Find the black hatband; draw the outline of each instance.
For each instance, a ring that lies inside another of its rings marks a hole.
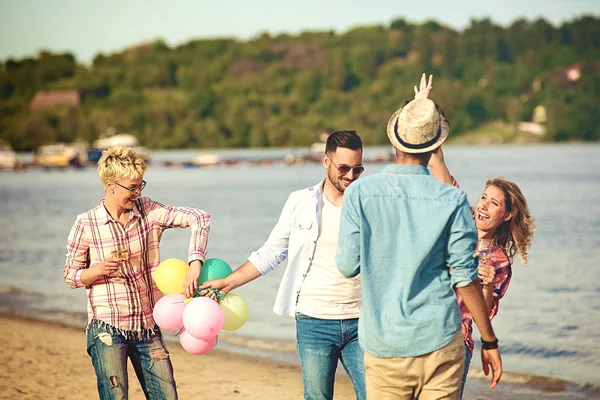
[[[397,117],[394,127],[394,132],[395,136],[401,145],[407,148],[412,149],[421,149],[426,148],[436,143],[439,139],[441,135],[442,131],[442,125],[440,122],[440,126],[434,138],[428,141],[421,144],[411,144],[406,142],[399,137],[398,132],[398,119]]]

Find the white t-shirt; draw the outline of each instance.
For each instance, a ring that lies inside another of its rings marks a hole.
[[[326,319],[346,319],[359,317],[361,308],[360,275],[350,279],[344,277],[338,270],[335,259],[338,243],[338,239],[341,210],[341,206],[337,207],[323,195],[323,206],[321,216],[321,234],[317,241],[314,256],[299,295],[296,311],[312,317]]]

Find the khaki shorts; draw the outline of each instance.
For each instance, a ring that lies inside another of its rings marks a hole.
[[[409,399],[429,400],[440,399],[460,399],[460,392],[465,361],[465,350],[462,331],[459,330],[449,344],[440,349],[424,355],[413,357],[381,358],[373,356],[365,352],[366,386],[368,400]]]

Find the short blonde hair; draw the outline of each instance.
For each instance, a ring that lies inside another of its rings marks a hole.
[[[147,167],[143,159],[138,156],[131,148],[123,146],[115,146],[104,151],[102,156],[98,162],[98,172],[103,185],[106,191],[108,182],[116,182],[122,179],[136,179],[142,177]]]

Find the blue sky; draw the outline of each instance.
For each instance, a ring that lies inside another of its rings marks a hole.
[[[224,36],[249,39],[263,32],[296,34],[306,30],[333,30],[340,32],[359,25],[389,24],[393,19],[401,17],[417,23],[431,18],[460,30],[468,25],[471,18],[489,17],[495,22],[505,26],[521,16],[530,19],[543,17],[556,25],[584,14],[600,15],[600,0],[503,0],[497,1],[475,0],[304,0],[170,0],[0,0],[0,60],[37,54],[38,50],[67,51],[74,53],[79,62],[89,62],[99,52],[109,53],[143,41],[161,38],[171,46],[196,38],[219,37]]]

